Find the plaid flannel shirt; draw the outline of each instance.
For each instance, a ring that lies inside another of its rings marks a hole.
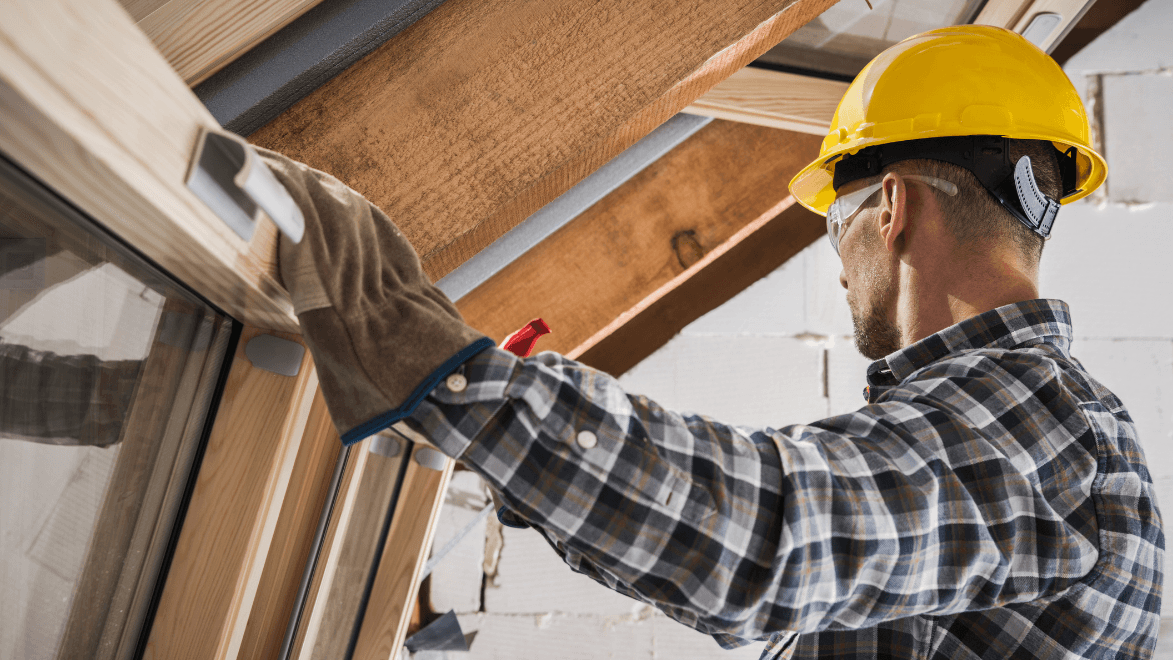
[[[408,420],[410,425],[485,477],[517,515],[539,531],[572,568],[732,647],[769,637],[763,658],[1142,658],[1153,654],[1161,602],[1163,535],[1154,490],[1132,421],[1120,400],[1091,377],[1069,353],[1072,334],[1068,308],[1060,301],[1035,300],[1002,307],[961,322],[872,364],[868,372],[867,405],[852,413],[777,429],[730,426],[701,415],[681,415],[624,390],[612,377],[551,352],[523,360],[493,347],[462,365],[469,385],[458,392],[440,384]]]

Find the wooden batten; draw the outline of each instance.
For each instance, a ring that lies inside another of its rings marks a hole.
[[[209,77],[261,41],[318,4],[322,0],[123,0],[123,3],[141,28],[184,81],[193,86]]]
[[[426,444],[416,443],[413,448],[396,507],[372,587],[367,607],[353,655],[354,660],[383,660],[397,655],[404,642],[410,619],[415,609],[423,569],[435,530],[445,491],[455,462]]]
[[[752,125],[715,120],[459,301],[459,309],[469,323],[499,341],[534,317],[543,317],[553,330],[538,346],[576,358],[636,317],[655,302],[705,270],[736,245],[762,239],[755,233],[790,205],[787,188],[790,178],[818,154],[818,137]],[[695,292],[696,309],[713,309],[738,291],[715,287]],[[796,233],[795,243],[801,250],[823,231],[820,222]],[[745,269],[756,272],[754,264],[743,263]]]
[[[277,529],[289,534],[291,525],[279,525],[288,494],[295,503],[315,487],[312,477],[289,488],[303,443],[328,442],[315,425],[312,438],[305,434],[318,385],[317,375],[307,350],[297,376],[280,375],[254,366],[245,354],[247,343],[263,331],[247,327],[242,335],[198,475],[148,641],[145,658],[179,658],[220,659],[240,657],[248,622],[259,599],[267,608],[274,591],[282,591],[264,579],[266,560],[275,548],[281,556],[289,539],[274,540]],[[277,335],[285,339],[301,342],[297,335]],[[319,511],[307,514],[316,523]],[[336,445],[331,445],[326,454],[336,452]],[[301,567],[293,569],[300,581]]]
[[[368,197],[395,220],[419,252],[429,276],[437,280],[517,224],[832,4],[834,0],[739,1],[719,3],[648,0],[606,7],[586,0],[555,4],[531,0],[485,3],[474,0],[449,0],[252,135],[251,140],[333,174]]]
[[[831,119],[840,100],[848,87],[848,83],[758,68],[747,67],[740,70],[715,86],[703,96],[682,111],[687,113],[811,134],[823,137],[828,133]]]
[[[237,319],[255,326],[291,331],[298,328],[287,293],[278,284],[274,273],[276,228],[263,217],[251,242],[243,241],[184,186],[189,163],[201,129],[218,129],[218,124],[123,9],[113,0],[21,0],[0,3],[0,151],[177,278]]]

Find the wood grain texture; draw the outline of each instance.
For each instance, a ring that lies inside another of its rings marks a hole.
[[[667,291],[696,274],[733,241],[744,240],[738,234],[754,222],[765,222],[781,211],[790,178],[818,154],[819,138],[814,136],[747,124],[717,120],[705,127],[460,300],[457,306],[470,324],[499,341],[536,316],[546,320],[553,332],[542,338],[539,348],[577,357]]]
[[[418,251],[430,277],[437,280],[707,91],[828,7],[835,0],[740,0],[724,3],[670,0],[647,0],[619,5],[577,0],[555,3],[533,0],[485,3],[474,0],[449,0],[251,136],[253,141],[333,174],[363,194],[393,217]]]
[[[303,660],[310,660],[318,642],[318,635],[326,618],[335,610],[330,597],[333,591],[334,578],[343,562],[342,556],[347,549],[346,541],[358,498],[359,488],[370,453],[352,448],[349,452],[328,523],[327,530],[312,577],[302,615],[302,620],[295,635],[291,656]]]
[[[824,136],[829,130],[831,119],[849,83],[749,67],[745,67],[719,83],[682,111],[686,113]]]
[[[118,0],[120,3],[135,22],[140,21],[160,7],[167,4],[168,0]]]
[[[433,470],[419,464],[414,458],[420,451],[437,452],[429,447],[415,446],[410,460],[375,578],[353,656],[354,660],[385,660],[399,655],[418,594],[422,571],[436,526],[445,491],[455,463],[445,456],[443,470]]]
[[[298,327],[286,292],[277,284],[273,269],[276,229],[264,218],[251,242],[242,241],[184,185],[190,157],[201,128],[218,129],[218,124],[115,0],[8,0],[0,4],[0,151],[185,283],[235,318],[259,327],[294,330]]]
[[[262,577],[317,387],[317,376],[307,350],[297,377],[282,376],[253,366],[244,353],[248,340],[262,333],[253,327],[244,329],[198,475],[149,638],[145,658],[187,659],[237,658],[241,650],[247,622],[257,596]],[[278,335],[299,342],[297,335]]]
[[[328,413],[323,395],[319,388],[315,395],[286,492],[269,552],[264,564],[262,576],[240,649],[239,657],[260,660],[277,660],[311,550],[338,456],[341,441]]]
[[[319,3],[322,0],[168,0],[141,18],[138,24],[180,76],[192,87],[203,81],[257,44]]]
[[[370,452],[370,439],[354,445],[352,455],[364,454],[362,468],[352,489],[346,493],[348,511],[336,530],[332,529],[336,551],[324,556],[323,572],[328,578],[317,595],[318,599],[307,622],[306,641],[293,657],[322,660],[345,657],[362,611],[364,593],[374,576],[372,569],[379,554],[381,533],[386,528],[402,473],[403,464],[410,452],[410,443],[402,441],[399,455],[391,458]],[[402,552],[417,554],[424,549],[403,547]]]
[[[664,345],[687,325],[729,300],[758,280],[768,275],[826,233],[824,218],[804,208],[789,198],[779,213],[751,227],[721,255],[650,303],[641,307],[579,353],[577,359],[585,364],[619,377]]]

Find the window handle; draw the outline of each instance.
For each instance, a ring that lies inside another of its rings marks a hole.
[[[301,211],[288,192],[259,157],[255,150],[241,137],[232,133],[215,131],[204,128],[196,144],[186,181],[186,186],[237,234],[246,241],[251,240],[260,211],[264,211],[284,234],[296,243],[300,241],[304,232],[304,218]]]

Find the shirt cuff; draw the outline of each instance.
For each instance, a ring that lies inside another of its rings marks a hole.
[[[495,346],[482,351],[466,361],[428,393],[406,421],[447,455],[455,459],[460,458],[471,443],[508,401],[507,390],[521,362],[511,353]]]

